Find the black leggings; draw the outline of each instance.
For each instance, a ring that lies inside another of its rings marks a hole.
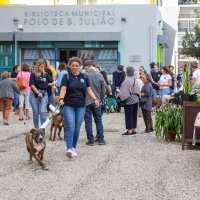
[[[142,108],[142,113],[146,128],[147,131],[152,131],[153,129],[152,120],[151,116],[151,112]]]

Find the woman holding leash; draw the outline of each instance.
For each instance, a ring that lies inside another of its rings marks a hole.
[[[70,159],[78,155],[77,154],[75,150],[77,145],[77,144],[82,121],[85,113],[86,105],[86,93],[93,99],[97,107],[99,106],[99,103],[90,86],[88,77],[84,74],[80,72],[81,61],[78,57],[74,57],[69,60],[69,64],[71,71],[67,74],[64,75],[62,81],[61,85],[61,89],[59,103],[63,105],[65,105],[63,109],[64,121],[65,119],[66,127],[66,144],[67,148],[66,155]]]
[[[47,92],[48,86],[52,86],[54,85],[54,81],[53,80],[44,70],[45,65],[45,61],[41,59],[39,59],[36,63],[34,73],[31,74],[30,79],[29,86],[31,87],[30,96],[30,102],[33,112],[33,120],[35,128],[39,128],[39,117],[42,125],[46,120],[46,111],[48,100],[48,96]]]

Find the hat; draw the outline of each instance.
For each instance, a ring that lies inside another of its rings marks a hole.
[[[90,60],[86,60],[83,64],[83,68],[87,66],[93,66],[93,62]]]

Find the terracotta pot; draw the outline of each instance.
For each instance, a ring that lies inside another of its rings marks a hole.
[[[164,139],[167,141],[171,141],[169,142],[174,141],[175,141],[176,135],[177,134],[173,131],[169,130],[169,134],[168,132],[169,136],[170,137],[166,138],[166,133],[164,133]]]

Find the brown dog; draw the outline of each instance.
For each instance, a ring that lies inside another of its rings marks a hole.
[[[159,99],[157,98],[152,100],[152,105],[155,106],[156,106],[156,110],[159,109],[162,105],[162,101]]]
[[[33,129],[28,133],[25,134],[25,140],[27,148],[28,151],[30,155],[29,162],[31,165],[32,161],[32,157],[33,157],[37,160],[39,164],[42,168],[44,170],[48,170],[48,169],[42,161],[43,159],[44,152],[46,145],[46,143],[44,139],[45,133],[45,129],[37,128],[39,129]]]
[[[55,96],[54,99],[55,106],[56,105],[60,104],[59,103],[60,96],[59,98],[59,96]]]
[[[63,127],[64,129],[64,139],[66,139],[65,132],[66,134],[66,127],[63,116],[60,114],[58,114],[52,117],[50,132],[49,140],[52,140],[52,132],[54,127],[54,130],[53,141],[55,141],[57,129],[59,129],[58,136],[61,141],[62,139],[61,135],[60,137],[60,133]]]

